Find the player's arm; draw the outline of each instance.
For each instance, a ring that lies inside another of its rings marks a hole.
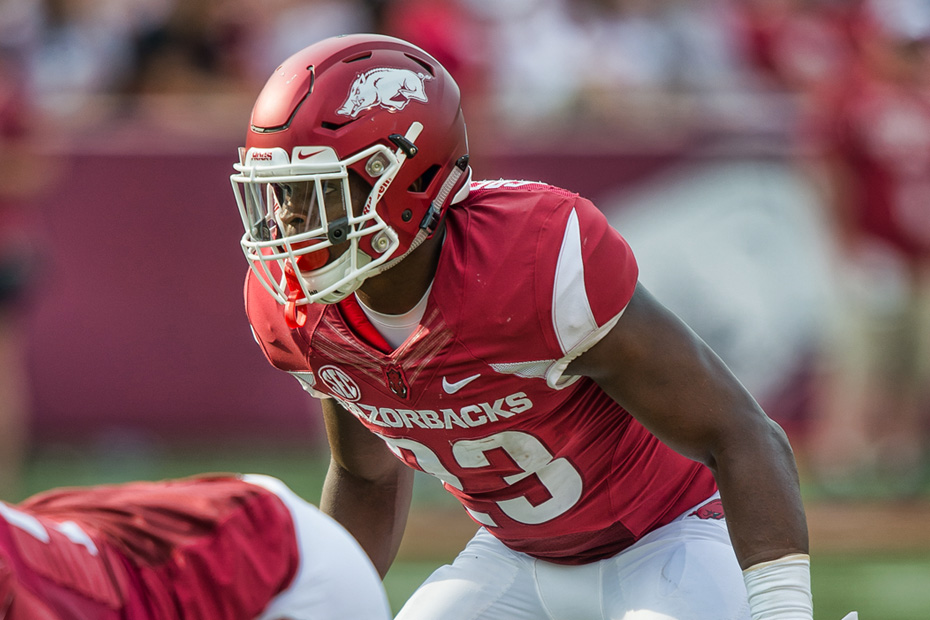
[[[333,399],[324,399],[322,403],[325,425],[331,451],[331,460],[324,483],[321,501],[321,510],[336,519],[357,539],[383,578],[394,560],[404,532],[411,499],[414,472],[392,454],[386,444],[363,425]]]
[[[713,351],[674,314],[661,305],[641,284],[637,288],[618,324],[599,342],[569,365],[566,374],[590,376],[613,398],[661,440],[681,454],[709,466],[718,483],[736,556],[743,569],[752,569],[783,558],[808,553],[808,537],[794,457],[784,431],[766,414]]]

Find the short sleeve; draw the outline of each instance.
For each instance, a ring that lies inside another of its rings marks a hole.
[[[546,372],[547,383],[553,388],[564,387],[578,378],[562,376],[570,362],[596,344],[616,323],[633,295],[638,277],[638,268],[630,246],[616,230],[611,227],[602,213],[589,201],[579,197],[564,219],[556,264],[551,275],[543,273],[539,277],[550,277],[552,328],[558,341],[561,355]]]

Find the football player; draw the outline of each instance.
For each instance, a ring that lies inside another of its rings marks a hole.
[[[376,35],[352,35],[324,40],[297,53],[277,68],[257,98],[232,182],[245,229],[241,244],[251,267],[245,286],[246,310],[256,338],[272,365],[293,375],[322,405],[332,456],[320,506],[354,533],[383,576],[396,554],[410,505],[413,468],[436,476],[480,528],[453,564],[441,568],[412,596],[397,617],[404,620],[583,618],[811,620],[807,527],[792,450],[782,429],[768,417],[712,351],[637,281],[637,263],[628,245],[591,202],[571,192],[537,181],[472,181],[459,88],[432,56],[402,40]]]
[[[214,475],[175,480],[54,490],[35,496],[15,505],[0,503],[0,617],[9,620],[356,620],[387,619],[392,617],[380,579],[360,546],[343,528],[274,478],[259,475],[231,476]]]

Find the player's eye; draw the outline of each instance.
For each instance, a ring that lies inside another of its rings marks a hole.
[[[293,193],[292,187],[288,184],[282,184],[276,183],[271,185],[275,195],[275,196],[279,204],[283,204]]]

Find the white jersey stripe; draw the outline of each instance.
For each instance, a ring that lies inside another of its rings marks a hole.
[[[588,300],[584,278],[584,268],[581,245],[580,230],[577,213],[573,210],[568,220],[559,255],[555,278],[552,307],[554,329],[557,336],[563,353],[567,354],[589,335],[598,328]]]

